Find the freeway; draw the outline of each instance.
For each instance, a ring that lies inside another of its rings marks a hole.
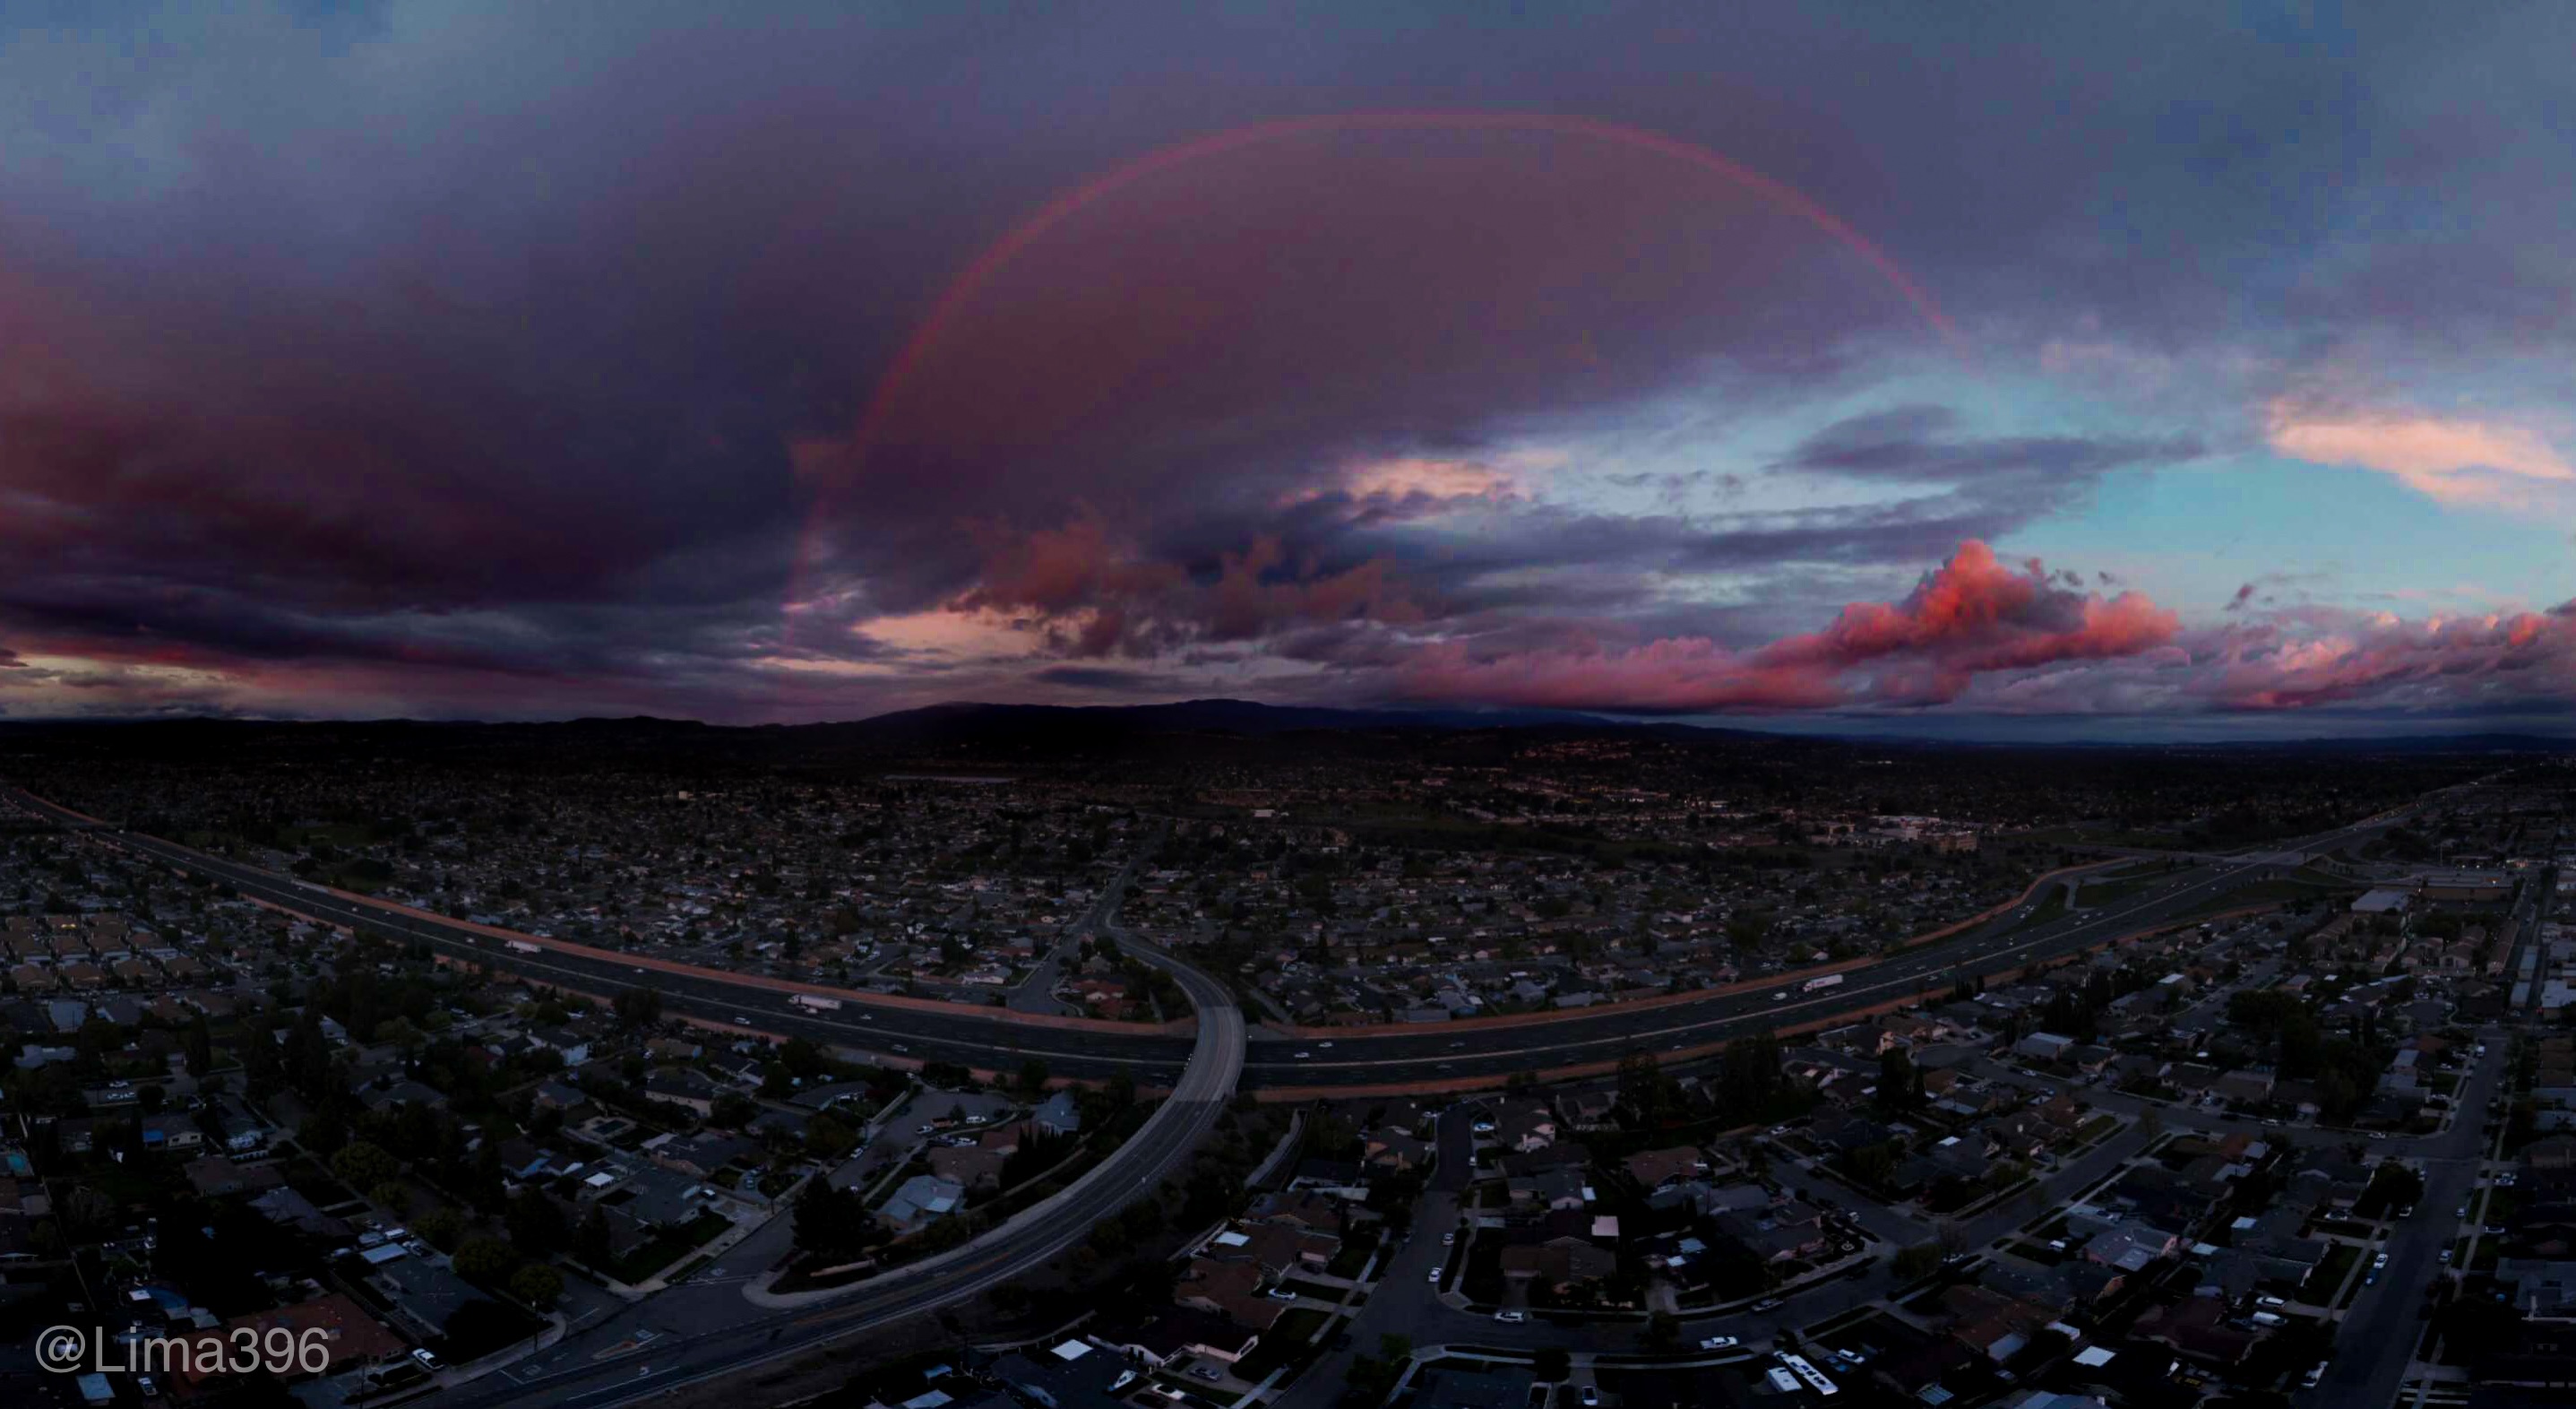
[[[892,1065],[938,1060],[998,1071],[1013,1071],[1028,1057],[1042,1059],[1056,1075],[1103,1079],[1124,1070],[1144,1086],[1160,1087],[1178,1079],[1191,1050],[1190,1039],[1140,1027],[1134,1035],[1021,1021],[1008,1011],[953,1005],[955,1012],[865,1002],[855,995],[837,1012],[821,1013],[790,1007],[784,990],[747,984],[719,971],[637,962],[609,953],[543,945],[537,955],[513,951],[487,929],[327,889],[143,834],[118,831],[101,834],[101,840],[224,884],[243,895],[325,923],[392,940],[421,942],[448,959],[513,973],[528,980],[604,998],[635,987],[659,990],[666,1013],[756,1033],[793,1036],[878,1055]],[[22,808],[58,822],[79,825],[91,820],[13,787],[4,794]],[[1133,868],[1120,874],[1068,932],[1081,933],[1112,908]]]
[[[1253,1088],[1399,1087],[1501,1080],[1521,1071],[1612,1061],[1633,1050],[1668,1053],[1705,1048],[1750,1033],[1815,1022],[1946,988],[1960,977],[1988,976],[2085,951],[2125,935],[2219,908],[2230,890],[2282,874],[2306,854],[2330,852],[2395,823],[2403,811],[2219,862],[2178,870],[2163,884],[2097,910],[2031,923],[2026,912],[2008,912],[1960,936],[1848,970],[1839,985],[1808,994],[1793,973],[1765,986],[1650,1008],[1607,1005],[1532,1024],[1455,1023],[1306,1040],[1254,1029],[1241,1080]],[[1035,1056],[1060,1075],[1100,1080],[1123,1071],[1150,1088],[1179,1080],[1190,1040],[1165,1031],[1057,1027],[1000,1009],[956,1006],[954,1012],[851,1000],[839,1011],[819,1014],[790,1006],[783,991],[742,976],[545,943],[541,954],[514,952],[487,929],[330,890],[142,834],[118,831],[105,840],[230,886],[244,895],[359,932],[424,943],[446,956],[602,998],[633,986],[658,989],[667,1013],[737,1030],[809,1038],[896,1065],[941,1060],[1004,1072]],[[70,826],[96,821],[11,787],[4,794],[28,810]],[[1131,864],[1072,928],[1077,933],[1100,923],[1134,870]]]
[[[1792,973],[1775,983],[1663,1007],[1584,1010],[1540,1025],[1426,1025],[1418,1032],[1307,1040],[1256,1036],[1254,1053],[1247,1063],[1247,1084],[1257,1087],[1405,1084],[1507,1076],[1514,1072],[1613,1060],[1630,1051],[1667,1052],[1697,1048],[1757,1032],[1808,1023],[1946,988],[1962,976],[1984,976],[2078,953],[2129,934],[2221,908],[2229,891],[2291,871],[2306,853],[2332,851],[2395,823],[2395,813],[2211,865],[2176,871],[2160,885],[2092,911],[2029,924],[2027,911],[2008,912],[1963,936],[1913,949],[1844,973],[1841,984],[1809,994]]]
[[[1131,862],[1082,922],[1173,975],[1197,1010],[1198,1033],[1177,1086],[1137,1135],[1072,1185],[966,1245],[840,1292],[780,1295],[715,1276],[683,1284],[512,1367],[444,1391],[437,1402],[465,1406],[571,1406],[604,1409],[806,1355],[885,1326],[978,1296],[995,1286],[1041,1268],[1108,1218],[1178,1171],[1232,1097],[1241,1073],[1244,1021],[1224,986],[1157,949],[1122,934],[1112,922],[1117,901],[1137,864]],[[756,1237],[779,1250],[792,1215],[781,1212]]]

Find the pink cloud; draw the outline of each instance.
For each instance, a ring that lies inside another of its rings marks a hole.
[[[2267,626],[2225,628],[2198,656],[2204,675],[2199,690],[2220,707],[2253,710],[2294,709],[2351,702],[2470,704],[2500,695],[2511,700],[2576,695],[2576,614],[2563,607],[2548,613],[2522,612],[2407,620],[2385,615],[2357,619],[2337,629],[2296,637]]]
[[[2171,644],[2180,629],[2177,615],[2133,591],[2111,598],[2079,591],[2034,559],[2016,569],[2002,564],[1986,544],[1971,539],[1901,602],[1852,603],[1825,629],[1736,653],[1703,638],[1667,638],[1624,650],[1560,649],[1474,659],[1455,643],[1427,652],[1403,670],[1405,692],[1420,698],[1467,699],[1532,706],[1651,712],[1807,709],[1866,703],[1931,704],[1953,701],[1979,676],[2075,661],[2097,661],[2139,655]]]
[[[2312,463],[2358,466],[2389,474],[2416,491],[2443,503],[2497,505],[2521,502],[2537,486],[2576,483],[2576,471],[2539,435],[2515,426],[2382,410],[2329,410],[2306,407],[2285,398],[2270,404],[2265,435],[2275,452]]]

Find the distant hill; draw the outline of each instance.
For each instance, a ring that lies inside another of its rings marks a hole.
[[[1453,747],[1515,748],[1529,736],[1617,736],[1780,752],[1848,748],[1876,755],[1915,756],[1952,752],[2086,752],[2296,754],[2336,757],[2576,752],[2576,737],[2497,732],[2202,741],[2137,737],[2009,739],[1870,732],[1723,728],[1664,720],[1622,720],[1575,712],[1519,709],[1370,709],[1268,704],[1238,699],[1213,698],[1139,705],[1063,706],[956,701],[847,721],[789,725],[729,726],[651,716],[589,717],[559,722],[310,721],[192,718],[0,721],[0,749],[116,739],[121,747],[184,753],[256,739],[293,739],[317,746],[362,744],[413,752],[469,752],[547,742],[599,751],[657,750],[689,755],[778,758],[800,753],[915,756],[981,754],[1027,761],[1058,753],[1191,752],[1250,758],[1287,735],[1332,736],[1335,749],[1400,749],[1448,739]]]
[[[1053,736],[1125,737],[1177,733],[1214,733],[1257,738],[1308,731],[1392,730],[1449,730],[1570,726],[1592,728],[1631,727],[1591,716],[1553,711],[1377,710],[1275,705],[1221,698],[1132,706],[1062,706],[951,702],[881,715],[848,724],[815,727],[854,734],[918,739]]]

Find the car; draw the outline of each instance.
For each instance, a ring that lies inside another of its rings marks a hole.
[[[435,1374],[447,1368],[438,1357],[424,1348],[415,1348],[410,1351],[410,1358],[425,1371]]]
[[[2374,1267],[2385,1267],[2389,1259],[2389,1254],[2383,1250],[2374,1255]]]
[[[1785,1304],[1780,1298],[1766,1297],[1753,1302],[1749,1309],[1754,1312],[1763,1313],[1777,1310]]]
[[[2456,1210],[2455,1217],[2464,1221],[2469,1216],[2470,1206],[2466,1203],[2464,1203]]]
[[[916,1127],[916,1134],[925,1136],[933,1134],[936,1128],[933,1124],[923,1124]]]
[[[2374,1141],[2381,1141],[2387,1138],[2386,1132],[2374,1131],[2369,1133],[2368,1138]]]
[[[2453,1260],[2453,1249],[2445,1246],[2438,1255],[2438,1263],[2448,1266]]]
[[[1462,1049],[1467,1045],[1463,1040],[1456,1040],[1449,1043],[1449,1048],[1453,1050]]]
[[[1441,1240],[1442,1246],[1447,1247],[1454,1246],[1458,1235],[1453,1231],[1443,1233]]]
[[[2413,1216],[2416,1210],[2416,1206],[2411,1204],[2402,1208],[2396,1216],[2400,1219],[2409,1218]]]
[[[1221,1372],[1212,1367],[1206,1366],[1195,1366],[1188,1372],[1194,1377],[1211,1382],[1219,1381],[1223,1377]]]
[[[1319,1049],[1332,1049],[1336,1044],[1332,1041],[1328,1040],[1317,1044]]]
[[[1313,1054],[1310,1050],[1300,1050],[1293,1053],[1294,1059],[1302,1060],[1311,1058]]]
[[[1428,1272],[1428,1282],[1436,1287],[1442,1280],[1443,1271],[1442,1267],[1434,1266]]]
[[[159,1396],[159,1386],[150,1374],[138,1374],[136,1378],[136,1387],[139,1397],[146,1399],[153,1399]]]
[[[2277,1309],[2287,1305],[2286,1301],[2281,1297],[2270,1295],[2260,1295],[2256,1299],[2258,1305],[2266,1308]]]
[[[899,1043],[890,1044],[892,1052],[899,1054],[909,1054],[909,1048],[907,1044]]]
[[[1771,1001],[1775,1003],[1784,1002],[1791,996],[1787,990],[1782,990],[1774,994]]]
[[[2051,1239],[2047,1246],[2050,1251],[2058,1253],[2064,1253],[2069,1249],[2066,1239]]]
[[[1732,1336],[1712,1336],[1701,1340],[1698,1344],[1700,1349],[1706,1351],[1715,1351],[1735,1348],[1740,1345],[1740,1339]]]
[[[752,1019],[745,1015],[738,1015],[734,1018],[737,1024],[747,1026],[751,1024]]]
[[[1586,1385],[1581,1388],[1579,1398],[1582,1405],[1587,1409],[1596,1409],[1601,1403],[1600,1392],[1596,1386]]]
[[[2302,1382],[2303,1388],[2313,1389],[2318,1386],[2327,1367],[2327,1362],[2321,1361],[2306,1372]]]
[[[1293,1302],[1299,1298],[1299,1293],[1285,1287],[1272,1287],[1263,1294],[1270,1299]]]
[[[1495,1311],[1493,1318],[1496,1322],[1506,1324],[1524,1324],[1529,1319],[1525,1311],[1509,1309]]]

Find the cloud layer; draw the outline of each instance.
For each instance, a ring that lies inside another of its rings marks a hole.
[[[730,720],[837,718],[944,698],[1122,699],[1220,692],[1292,699],[1563,705],[1639,714],[1831,712],[1869,728],[1954,716],[2563,715],[2576,378],[2563,232],[2576,218],[2569,17],[2538,11],[2468,25],[2400,8],[2267,22],[2262,44],[2219,16],[2009,6],[1895,17],[1866,37],[1819,16],[1638,3],[1503,24],[1465,4],[1398,26],[1370,7],[1177,9],[1082,17],[777,6],[758,27],[695,5],[388,3],[77,15],[0,52],[0,712],[546,715],[644,710]]]

